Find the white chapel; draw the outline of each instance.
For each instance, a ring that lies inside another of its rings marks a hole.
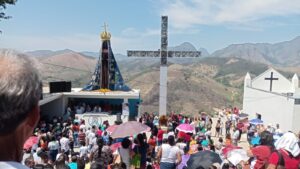
[[[248,114],[249,114],[250,118],[256,118],[257,113],[261,115],[261,120],[263,120],[265,124],[279,124],[282,131],[287,131],[300,132],[300,97],[299,80],[297,74],[294,74],[293,78],[290,80],[285,77],[273,68],[269,68],[268,70],[264,72],[252,80],[249,73],[246,74],[244,81],[243,111]]]

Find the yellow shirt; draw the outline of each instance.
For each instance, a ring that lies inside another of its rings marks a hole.
[[[89,163],[85,164],[85,169],[90,169],[91,165],[90,161]]]
[[[191,154],[193,154],[197,152],[198,150],[198,146],[196,141],[195,140],[191,140],[190,143],[190,149],[188,153]]]

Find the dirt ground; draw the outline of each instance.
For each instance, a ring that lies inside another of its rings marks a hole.
[[[238,146],[242,147],[243,149],[248,150],[250,147],[247,140],[247,134],[245,133],[243,133],[241,137],[241,139],[239,143],[238,142]],[[216,117],[212,118],[213,123],[212,128],[212,138],[215,143],[218,141],[219,137],[215,137],[215,132],[216,134],[215,128],[218,118],[214,118]],[[225,121],[226,121],[225,117],[221,119],[223,123],[222,129],[223,127],[223,131],[222,135],[224,141],[225,139]],[[233,132],[232,130],[231,133]]]

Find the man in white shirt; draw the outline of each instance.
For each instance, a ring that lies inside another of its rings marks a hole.
[[[76,110],[76,114],[83,114],[82,109],[81,110],[80,106],[77,106]]]
[[[238,129],[236,128],[234,128],[233,136],[232,137],[233,141],[233,145],[237,146],[238,144],[239,139],[240,135],[240,133]]]
[[[85,143],[86,142],[83,142],[81,148],[80,146],[79,154],[80,152],[80,157],[87,157],[88,153],[88,148]]]
[[[64,151],[64,152],[67,156],[69,154],[70,146],[69,147],[70,141],[67,135],[65,136],[63,136],[60,140],[61,150]]]
[[[1,150],[0,157],[0,169],[27,169],[27,167],[21,164],[24,143],[32,134],[34,129],[40,118],[40,111],[38,103],[42,93],[41,88],[41,80],[33,62],[27,57],[23,55],[10,52],[2,52],[0,55],[0,103],[0,150]]]
[[[128,120],[129,114],[129,110],[128,103],[124,103],[126,104],[123,104],[122,114],[123,118],[123,120],[126,120],[124,121]]]
[[[95,126],[93,126],[91,130],[87,136],[88,146],[89,144],[89,147],[90,151],[93,146],[93,142],[94,138],[96,138],[95,130]]]

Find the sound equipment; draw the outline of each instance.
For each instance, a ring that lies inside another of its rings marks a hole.
[[[43,84],[41,80],[40,85],[41,86],[39,86],[41,91],[40,100],[43,100]]]
[[[59,81],[55,82],[49,82],[50,93],[54,93],[67,92],[71,92],[71,83],[70,81],[66,82],[68,81]]]

